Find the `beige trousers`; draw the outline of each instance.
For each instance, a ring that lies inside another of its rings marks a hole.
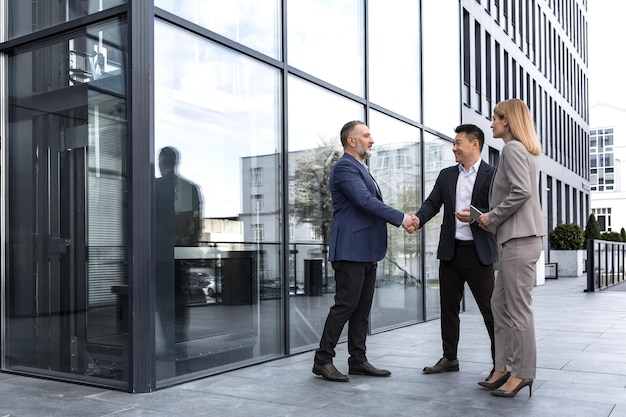
[[[509,371],[513,377],[528,379],[534,379],[536,372],[536,344],[532,306],[532,289],[534,285],[536,272],[536,263],[540,255],[542,247],[541,237],[527,237],[511,239],[500,246],[500,260],[496,265],[496,277],[491,302],[494,319],[495,345],[495,371]]]

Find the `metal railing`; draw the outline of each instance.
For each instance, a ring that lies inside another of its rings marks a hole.
[[[587,240],[587,287],[584,292],[593,292],[596,290],[601,290],[626,281],[625,269],[626,249],[626,243],[593,239]]]

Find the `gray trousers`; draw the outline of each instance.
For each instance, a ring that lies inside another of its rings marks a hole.
[[[536,344],[532,306],[532,291],[536,274],[536,263],[540,255],[542,247],[541,237],[527,237],[511,239],[500,246],[500,260],[496,265],[496,277],[491,302],[494,319],[495,343],[495,371],[509,371],[513,377],[528,379],[534,379],[536,374]]]

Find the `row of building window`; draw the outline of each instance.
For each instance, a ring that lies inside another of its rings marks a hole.
[[[518,46],[534,62],[532,63],[546,74],[547,69],[546,57],[551,54],[542,53],[542,51],[554,51],[558,50],[563,51],[567,48],[557,46],[556,28],[535,0],[475,0],[479,3],[484,3],[485,9]],[[561,28],[583,60],[587,63],[587,53],[586,44],[580,41],[587,38],[587,23],[582,9],[576,0],[548,0],[547,7],[552,10],[552,14],[556,17]],[[539,34],[548,33],[542,40]],[[586,0],[582,1],[586,8]],[[553,68],[549,71],[554,73]],[[539,53],[535,54],[538,49]]]
[[[603,129],[592,129],[590,132],[590,185],[592,191],[613,191],[615,187],[614,139],[614,128],[605,128]]]
[[[582,121],[587,120],[587,107],[582,104],[587,102],[587,77],[568,52],[567,66],[558,66],[567,70],[569,77],[560,77],[557,87],[563,97],[582,118],[574,118],[572,114],[542,86],[545,82],[539,82],[497,41],[492,41],[491,34],[484,30],[468,11],[463,10],[463,55],[464,104],[490,119],[494,104],[504,99],[514,97],[519,98],[527,102],[533,114],[544,153],[551,158],[583,177],[587,177],[589,156],[587,150],[579,145],[586,142],[587,134]],[[572,87],[562,88],[568,78],[574,81],[569,85],[582,87],[580,91],[572,91]],[[540,55],[551,55],[554,51],[549,51]]]
[[[543,201],[543,192],[540,193],[541,203],[547,205],[547,224],[548,230],[552,230],[556,224],[567,223],[575,223],[584,225],[586,221],[584,213],[588,213],[589,203],[589,195],[583,191],[567,184],[563,184],[563,181],[556,179],[549,175],[545,175],[545,184],[544,186],[543,175],[541,175],[539,181],[539,188],[546,192],[546,202]]]

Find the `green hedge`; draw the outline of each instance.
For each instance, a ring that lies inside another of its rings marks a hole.
[[[559,224],[548,234],[548,238],[551,248],[555,250],[576,250],[583,249],[585,244],[585,236],[584,231],[578,224],[573,223],[569,224]]]

